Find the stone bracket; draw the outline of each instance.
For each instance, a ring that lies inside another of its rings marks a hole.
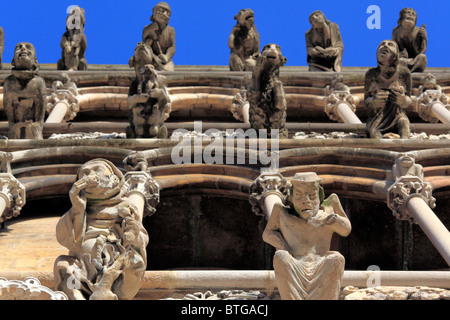
[[[250,191],[249,201],[252,206],[252,211],[257,215],[262,216],[266,216],[264,208],[264,200],[267,196],[271,195],[275,195],[279,196],[283,203],[285,203],[289,194],[289,187],[290,185],[287,179],[283,177],[280,173],[264,173],[254,180],[250,187]]]
[[[435,103],[439,103],[443,105],[446,109],[450,111],[450,106],[448,103],[448,97],[440,90],[434,90],[428,89],[421,93],[417,100],[416,111],[421,118],[426,121],[432,123],[438,123],[439,119],[435,116],[434,116],[432,111],[432,107]]]
[[[344,122],[340,115],[338,114],[337,109],[338,105],[342,104],[346,104],[354,114],[356,111],[356,105],[359,99],[355,96],[351,95],[349,91],[344,91],[332,90],[326,98],[326,103],[324,111],[331,120],[339,122]]]
[[[159,202],[160,196],[159,189],[159,185],[152,177],[149,173],[141,171],[130,171],[125,174],[125,180],[129,187],[129,191],[127,194],[127,196],[133,193],[139,193],[145,200],[145,210],[144,216],[149,215],[153,215],[156,211],[155,207]]]
[[[0,213],[0,222],[10,219],[19,215],[22,208],[26,202],[26,190],[24,186],[10,173],[0,173],[0,196],[5,202],[5,211]]]
[[[63,121],[67,122],[73,120],[76,116],[79,110],[79,104],[78,97],[70,90],[61,89],[57,89],[47,98],[47,102],[46,111],[50,114],[58,103],[63,103],[67,106],[67,110],[64,116]]]
[[[406,206],[409,200],[413,197],[420,197],[425,201],[432,210],[435,206],[435,199],[432,195],[432,188],[430,184],[415,176],[402,176],[397,179],[397,181],[388,188],[387,202],[388,206],[392,211],[395,217],[400,220],[407,220],[414,223],[413,217],[408,212]]]

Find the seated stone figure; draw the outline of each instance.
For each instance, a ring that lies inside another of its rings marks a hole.
[[[129,201],[125,196],[128,191],[128,187],[120,170],[109,161],[104,159],[94,159],[86,163],[79,169],[77,176],[69,195],[72,203],[71,209],[62,216],[57,225],[56,232],[57,241],[69,250],[69,254],[60,256],[56,260],[54,266],[55,285],[58,290],[65,292],[71,300],[105,300],[132,299],[139,290],[146,268],[147,261],[146,254],[146,247],[148,243],[148,234],[142,224],[142,218],[136,206]]]
[[[233,28],[229,37],[228,44],[231,51],[229,61],[229,66],[231,71],[252,71],[256,63],[255,54],[259,53],[260,49],[260,36],[254,23],[254,12],[250,9],[241,9],[237,15],[234,18],[237,22]]]
[[[409,70],[399,64],[399,53],[397,43],[391,40],[384,40],[379,45],[377,51],[377,57],[378,67],[369,69],[366,73],[365,78],[364,93],[365,105],[369,110],[369,116],[366,124],[368,137],[380,139],[384,137],[391,138],[395,138],[408,139],[410,134],[410,122],[404,110],[411,105],[411,93],[412,83],[411,74]]]
[[[66,70],[70,71],[83,70],[87,70],[87,62],[85,57],[85,53],[87,48],[87,41],[85,33],[84,35],[85,19],[85,13],[84,9],[77,6],[74,6],[66,20],[66,32],[63,34],[60,45],[62,50],[62,56],[57,65],[57,70]]]
[[[410,8],[405,8],[400,11],[400,17],[398,21],[398,26],[395,27],[392,32],[392,39],[398,44],[400,55],[400,64],[401,64],[409,68],[411,72],[422,72],[425,70],[427,63],[427,58],[425,54],[427,47],[427,33],[423,24],[420,28],[416,26],[417,18],[417,14],[415,10]]]
[[[9,126],[8,139],[43,139],[42,135],[45,113],[45,108],[47,104],[47,94],[45,80],[38,75],[39,68],[34,46],[30,43],[22,42],[16,45],[13,59],[11,63],[13,67],[11,71],[12,74],[5,79],[4,84],[4,96],[3,105],[8,121]]]
[[[166,2],[159,2],[153,9],[153,13],[150,19],[152,23],[146,26],[143,30],[142,40],[146,45],[150,46],[155,55],[153,64],[158,71],[174,71],[175,66],[172,60],[175,54],[175,29],[168,25],[171,14],[171,8]]]
[[[165,83],[165,77],[159,75],[151,62],[153,61],[153,54],[151,48],[140,41],[137,47],[134,55],[130,60],[130,66],[134,67],[136,74],[136,78],[130,85],[128,97],[129,118],[130,126],[126,129],[127,138],[167,138],[167,129],[163,122],[170,116],[171,107],[170,100]]]
[[[280,295],[282,300],[337,300],[339,296],[342,276],[344,272],[345,259],[338,251],[330,251],[330,245],[332,236],[335,232],[342,236],[347,236],[351,230],[351,224],[344,211],[336,194],[332,194],[324,201],[324,192],[319,183],[319,177],[314,172],[296,173],[291,182],[291,187],[288,201],[290,206],[285,206],[281,204],[275,204],[263,234],[263,240],[276,248],[273,265]]]
[[[331,71],[340,72],[342,67],[342,61],[344,46],[338,25],[326,19],[325,15],[320,11],[314,11],[309,18],[312,28],[305,33],[307,55],[307,62],[309,66],[309,71]]]
[[[285,94],[282,82],[279,79],[279,69],[286,63],[287,59],[282,55],[280,47],[275,44],[268,44],[263,47],[261,54],[257,58],[256,66],[253,70],[247,93],[249,105],[249,120],[251,127],[259,132],[259,130],[267,130],[267,137],[271,136],[271,129],[279,130],[279,138],[288,138],[288,131],[285,125],[287,113],[286,112],[287,107]]]

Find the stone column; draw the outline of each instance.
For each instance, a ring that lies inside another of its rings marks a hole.
[[[130,171],[125,174],[125,180],[129,187],[129,191],[126,195],[130,200],[138,209],[139,214],[141,219],[145,216],[154,214],[156,210],[155,208],[159,201],[159,185],[152,177],[149,173],[140,171]]]
[[[445,124],[450,124],[450,106],[448,103],[448,97],[442,91],[441,87],[437,85],[435,79],[433,75],[428,75],[426,78],[426,83],[419,88],[420,95],[417,100],[415,108],[420,117],[424,120],[432,123],[436,123],[440,121]]]
[[[0,177],[0,223],[2,223],[6,220],[11,218],[16,217],[20,214],[20,211],[25,204],[26,200],[26,191],[24,186],[12,175],[10,167],[10,162],[12,159],[12,153],[0,153],[1,168]]]
[[[129,191],[126,195],[132,203],[136,205],[141,219],[145,216],[154,214],[156,210],[155,208],[159,201],[159,184],[152,178],[151,174],[147,172],[148,164],[143,153],[142,152],[134,151],[123,160],[124,167],[129,170],[125,175],[125,180],[129,187]]]
[[[405,220],[418,224],[450,267],[450,233],[445,227],[432,210],[435,206],[435,199],[432,195],[432,188],[430,184],[424,181],[419,177],[408,175],[398,177],[388,190],[388,207],[392,210],[395,217],[401,220]]]
[[[339,122],[343,122],[349,124],[362,124],[361,120],[355,115],[356,107],[359,101],[359,98],[355,96],[351,95],[350,90],[346,85],[341,82],[341,77],[337,76],[332,80],[332,85],[327,87],[327,92],[328,94],[326,98],[325,112],[331,120]]]
[[[259,176],[252,184],[250,187],[250,195],[249,200],[252,205],[253,212],[257,215],[265,216],[267,220],[269,219],[274,205],[277,203],[285,204],[289,193],[289,185],[287,179],[278,173],[264,173]]]
[[[73,88],[68,89],[64,88],[64,84],[59,81],[55,81],[53,87],[53,91],[51,95],[47,100],[47,104],[46,109],[49,115],[45,122],[48,123],[60,123],[69,121],[75,118],[76,115],[79,110],[79,106],[78,95],[76,87],[73,83],[69,83]]]

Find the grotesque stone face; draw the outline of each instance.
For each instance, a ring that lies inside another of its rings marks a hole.
[[[134,52],[134,56],[130,59],[129,64],[130,67],[134,67],[135,71],[136,71],[136,75],[140,76],[142,74],[138,71],[146,65],[154,63],[153,62],[153,53],[151,48],[143,42],[139,42],[136,47]]]
[[[405,8],[401,10],[400,14],[400,18],[399,23],[403,25],[403,26],[407,26],[412,27],[416,25],[417,18],[417,14],[415,10],[410,8]]]
[[[167,3],[163,2],[159,2],[153,9],[152,21],[154,21],[163,24],[168,24],[170,19],[171,11],[170,7]]]
[[[319,212],[320,206],[320,200],[319,185],[315,182],[296,183],[293,188],[291,200],[295,210],[302,218],[307,219],[314,216]]]
[[[280,46],[276,44],[268,44],[263,47],[261,55],[266,58],[265,59],[265,63],[270,66],[272,67],[276,67],[283,66],[286,62],[286,58],[282,55]]]
[[[35,68],[37,64],[36,54],[34,46],[30,43],[26,42],[21,42],[16,45],[14,53],[13,64],[16,70],[30,70]]]
[[[397,64],[398,62],[398,57],[399,53],[398,46],[396,42],[391,40],[385,40],[380,43],[380,44],[377,50],[377,60],[379,64],[386,66],[392,66]]]
[[[99,161],[95,161],[86,163],[80,170],[78,174],[78,179],[85,179],[86,183],[86,188],[85,190],[87,198],[103,199],[107,198],[111,196],[113,191],[119,184],[119,179],[114,173],[110,167],[104,163]]]
[[[251,29],[254,25],[254,12],[250,9],[241,9],[237,15],[236,14],[235,18],[237,21],[238,25],[246,27],[247,29]]]
[[[144,79],[152,79],[156,77],[157,75],[157,73],[155,67],[151,64],[147,64],[140,68],[139,71],[144,77]]]
[[[314,27],[322,24],[325,23],[326,19],[323,13],[319,11],[315,11],[310,15],[309,20],[312,26]]]

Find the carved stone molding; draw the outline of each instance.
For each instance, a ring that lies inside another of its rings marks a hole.
[[[250,191],[249,202],[251,203],[253,212],[257,215],[266,216],[264,209],[264,200],[267,196],[272,195],[278,195],[281,199],[284,204],[289,194],[289,185],[288,180],[278,173],[264,173],[254,180],[250,187]]]
[[[402,220],[409,220],[410,222],[414,222],[413,217],[408,212],[406,205],[410,198],[415,197],[421,197],[428,205],[432,210],[435,206],[435,199],[432,195],[432,188],[430,184],[422,181],[419,177],[411,176],[403,176],[398,178],[396,182],[389,187],[387,203],[396,218]]]
[[[214,294],[210,291],[204,292],[197,292],[192,294],[188,294],[181,300],[272,300],[266,294],[259,291],[230,290],[223,290]]]
[[[69,300],[66,294],[60,291],[54,291],[44,286],[42,286],[38,279],[32,277],[28,277],[23,280],[25,281],[13,280],[7,280],[6,278],[0,277],[0,300]]]
[[[5,220],[10,219],[19,215],[22,208],[25,204],[26,200],[26,190],[24,186],[12,175],[10,163],[12,159],[12,154],[3,152],[0,155],[0,197],[4,204],[4,210],[0,214],[0,223],[3,223]]]

